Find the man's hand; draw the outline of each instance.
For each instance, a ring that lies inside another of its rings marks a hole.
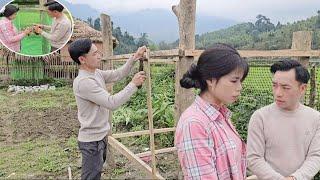
[[[144,82],[146,78],[145,72],[141,71],[137,73],[136,73],[132,79],[132,80],[131,82],[135,84],[137,87],[141,86]]]
[[[143,56],[147,49],[146,46],[142,46],[141,48],[140,46],[134,55],[134,57],[133,57],[135,61],[138,60],[143,57]]]
[[[41,34],[42,32],[42,30],[40,26],[34,26],[34,28],[33,26],[34,30],[37,34]]]
[[[33,26],[36,26],[41,28],[45,27],[41,24],[39,24],[33,23]]]

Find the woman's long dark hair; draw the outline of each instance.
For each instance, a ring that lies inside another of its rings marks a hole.
[[[11,4],[7,4],[9,5],[6,5],[4,10],[1,14],[0,12],[0,16],[4,16],[8,18],[9,17],[15,13],[19,11],[19,8]]]

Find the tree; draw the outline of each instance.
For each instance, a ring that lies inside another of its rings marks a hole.
[[[100,18],[96,18],[98,19],[95,19],[94,24],[94,29],[97,29],[95,30],[101,31],[101,29]]]
[[[320,10],[318,10],[317,13],[318,13],[317,20],[315,26],[316,29],[320,29]]]
[[[260,32],[268,32],[275,29],[274,23],[273,25],[270,21],[270,19],[263,15],[259,14],[256,18],[257,18],[257,22],[256,20],[255,25],[256,30],[258,30]]]
[[[275,29],[280,29],[282,26],[280,22],[278,21],[277,25],[276,25]]]
[[[90,17],[88,19],[87,17],[87,22],[91,28],[92,26],[93,28],[92,19],[91,17]]]
[[[167,43],[165,41],[161,41],[161,43],[160,41],[158,45],[159,49],[160,50],[167,50],[171,49],[171,46]]]
[[[141,37],[139,39],[138,37],[137,46],[139,47],[144,46],[148,46],[149,44],[148,40],[148,36],[147,33],[141,33]]]

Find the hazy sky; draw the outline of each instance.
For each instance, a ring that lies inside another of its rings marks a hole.
[[[320,0],[218,0],[197,0],[197,13],[207,15],[222,17],[239,21],[255,21],[255,16],[258,14],[263,14],[270,18],[273,22],[277,20],[283,23],[296,21],[297,20],[304,19],[313,15],[316,15],[318,10],[320,10]],[[138,11],[140,10],[158,8],[170,10],[172,5],[178,4],[179,0],[66,0],[72,3],[87,4],[94,8],[111,15],[115,13],[121,13]]]

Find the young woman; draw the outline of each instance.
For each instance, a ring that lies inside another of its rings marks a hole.
[[[4,16],[0,21],[0,39],[3,45],[4,45],[12,51],[16,52],[20,52],[20,41],[26,36],[32,32],[32,29],[30,28],[25,29],[24,31],[19,33],[14,25],[12,21],[16,18],[16,15],[19,10],[16,6],[9,4],[7,5],[6,5],[4,10],[0,15],[0,16]]]
[[[246,149],[245,144],[230,121],[231,113],[225,106],[236,101],[240,95],[242,87],[242,82],[248,74],[249,68],[247,63],[232,46],[224,44],[215,44],[213,47],[204,51],[199,58],[197,65],[193,64],[180,81],[181,86],[188,89],[193,88],[200,89],[200,93],[195,99],[192,105],[185,110],[182,114],[176,129],[175,138],[175,145],[178,151],[178,155],[185,179],[206,179],[210,180],[223,179],[241,180],[245,179],[246,173],[246,159],[245,161]]]

